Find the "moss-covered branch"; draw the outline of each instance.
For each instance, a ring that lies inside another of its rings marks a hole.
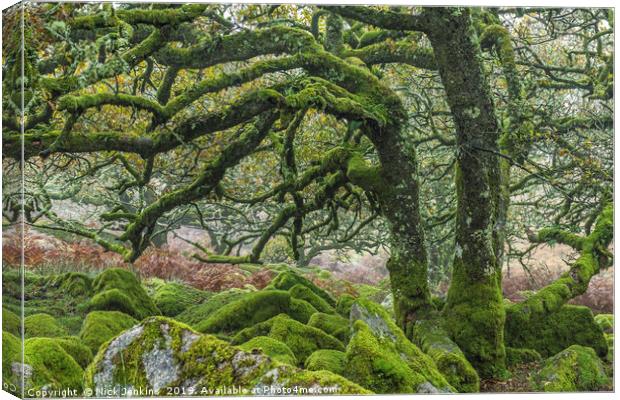
[[[321,6],[325,9],[338,14],[344,17],[349,18],[385,29],[396,30],[420,31],[425,32],[430,28],[429,23],[429,19],[422,15],[407,14],[384,9],[380,9],[364,6]]]
[[[263,116],[254,124],[249,124],[239,138],[224,148],[218,157],[206,165],[195,180],[189,185],[163,196],[140,212],[122,235],[120,240],[129,240],[135,248],[128,257],[130,261],[134,261],[140,254],[144,243],[142,234],[156,223],[157,219],[165,213],[181,205],[192,202],[203,197],[212,191],[219,183],[228,168],[237,164],[239,160],[251,153],[266,135],[277,118],[273,111]]]
[[[436,66],[432,49],[420,46],[415,42],[407,39],[396,42],[389,41],[374,44],[356,49],[346,51],[341,55],[351,57],[356,57],[362,60],[368,65],[391,63],[401,63],[424,69],[436,70]]]
[[[580,237],[555,230],[545,230],[539,234],[539,239],[549,239],[565,241],[570,245],[575,244],[581,250],[579,258],[574,262],[570,269],[555,281],[520,303],[511,306],[511,319],[506,322],[515,330],[522,324],[527,324],[530,319],[540,318],[559,310],[568,300],[586,292],[591,278],[610,262],[607,248],[613,238],[613,204],[608,204],[603,210],[598,218],[594,229],[591,234],[585,237]]]

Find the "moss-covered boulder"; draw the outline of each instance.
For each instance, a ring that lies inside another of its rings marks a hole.
[[[247,352],[251,352],[256,349],[261,351],[273,359],[286,364],[295,365],[297,364],[297,360],[294,354],[287,345],[280,341],[266,336],[257,336],[240,345],[238,347]]]
[[[312,316],[318,312],[311,304],[304,300],[293,298],[291,298],[291,302],[287,315],[296,320],[303,323],[307,323]]]
[[[421,350],[432,358],[438,369],[452,386],[459,392],[478,392],[480,387],[480,380],[476,371],[456,344],[450,339],[448,335],[439,325],[438,321],[430,320],[422,320],[416,322],[413,327],[412,338],[413,342],[420,347]]]
[[[314,352],[305,360],[305,369],[313,371],[327,370],[339,375],[344,375],[346,364],[346,355],[343,351],[325,349],[321,349]]]
[[[57,343],[77,362],[80,367],[85,368],[92,362],[93,358],[93,353],[91,349],[87,346],[77,337],[71,336],[60,338],[52,338]]]
[[[77,362],[63,347],[56,338],[38,338],[26,339],[24,346],[24,362],[26,371],[26,388],[36,391],[42,389],[49,390],[68,390],[75,391],[73,396],[81,394],[83,386],[83,370]]]
[[[48,279],[49,285],[63,293],[73,296],[86,296],[90,295],[92,288],[92,278],[85,273],[75,272],[70,272],[51,276]]]
[[[151,296],[155,304],[162,314],[166,316],[173,317],[178,315],[188,308],[193,305],[202,303],[212,296],[212,293],[200,290],[188,285],[177,282],[168,282],[157,279],[150,282],[153,288],[153,292]]]
[[[288,270],[279,273],[270,283],[267,287],[268,288],[283,290],[288,290],[298,284],[305,286],[328,303],[332,307],[336,305],[336,303],[332,296],[306,278],[292,271]]]
[[[68,334],[67,330],[59,324],[57,320],[49,314],[41,313],[27,316],[24,320],[25,338],[38,337],[58,337],[67,336]]]
[[[352,305],[350,318],[354,331],[346,350],[347,362],[345,377],[377,393],[425,393],[454,392],[455,390],[440,372],[432,359],[406,338],[404,334],[389,317],[386,311],[380,305],[366,299],[359,299]]]
[[[89,306],[90,310],[120,311],[132,316],[137,319],[140,320],[148,316],[159,315],[159,311],[134,274],[128,270],[116,268],[106,270],[98,275],[93,283],[93,291],[94,295],[91,300]]]
[[[542,360],[542,356],[537,351],[532,349],[518,348],[506,347],[506,362],[507,366],[513,366],[526,363],[537,362]]]
[[[270,370],[256,383],[252,392],[258,395],[270,396],[279,395],[330,395],[373,394],[372,392],[352,382],[341,376],[326,370],[316,371],[302,370],[286,365],[280,365],[275,368]]]
[[[2,310],[2,330],[10,333],[16,336],[20,336],[21,327],[21,323],[20,318],[17,314],[3,307]]]
[[[151,317],[114,338],[103,347],[85,373],[85,384],[97,393],[121,393],[125,388],[147,396],[165,395],[171,393],[206,396],[228,393],[220,391],[236,387],[237,395],[254,394],[275,394],[283,388],[297,389],[296,387],[320,389],[330,387],[337,387],[337,394],[366,393],[364,389],[341,377],[325,371],[321,373],[300,370],[292,366],[279,363],[259,351],[247,352],[209,335],[201,335],[188,326],[164,317]]]
[[[80,331],[79,336],[82,342],[90,348],[94,355],[97,353],[101,345],[117,335],[121,332],[137,324],[139,322],[132,317],[119,311],[92,311],[85,318]]]
[[[294,353],[299,363],[303,363],[308,356],[318,349],[332,349],[344,351],[344,346],[339,340],[319,329],[305,325],[297,321],[292,319],[287,314],[280,314],[280,315],[240,331],[233,339],[232,344],[238,344],[243,343],[257,336],[267,336],[285,343]]]
[[[600,326],[604,333],[613,333],[614,323],[614,318],[613,314],[599,314],[594,317],[595,322]]]
[[[297,284],[289,289],[289,292],[293,298],[303,300],[307,302],[313,306],[317,311],[324,313],[330,314],[334,314],[335,312],[334,308],[326,301],[322,298],[316,294],[309,288],[301,284]]]
[[[291,298],[288,292],[277,290],[266,290],[246,294],[241,298],[226,305],[216,311],[206,320],[196,325],[197,330],[204,333],[210,333],[231,334],[245,328],[266,320],[282,313],[286,313],[290,309]]]
[[[541,369],[532,375],[531,382],[535,390],[550,392],[562,392],[595,391],[607,389],[610,383],[610,379],[606,376],[604,365],[592,348],[576,345],[572,346],[545,360]]]
[[[344,343],[347,343],[349,339],[351,329],[348,320],[336,314],[327,314],[318,312],[312,315],[307,323],[308,325],[319,329],[335,337]]]
[[[176,320],[187,324],[193,327],[209,318],[213,313],[228,304],[241,298],[249,293],[253,292],[252,290],[235,288],[220,292],[215,294],[203,303],[192,306],[189,307],[175,317]]]
[[[20,339],[11,333],[3,331],[2,334],[2,377],[4,390],[6,390],[13,394],[17,394],[19,391],[20,380],[15,371],[20,369],[22,348]]]
[[[352,296],[348,294],[342,294],[338,299],[336,307],[336,311],[341,315],[347,318],[348,318],[350,313],[351,307],[355,301],[355,297]]]
[[[540,319],[532,319],[526,324],[522,323],[514,307],[506,307],[505,341],[507,346],[515,348],[527,348],[536,350],[544,357],[551,356],[574,344],[593,348],[601,358],[607,354],[608,348],[601,328],[595,321],[592,312],[587,306],[563,305],[559,311]]]

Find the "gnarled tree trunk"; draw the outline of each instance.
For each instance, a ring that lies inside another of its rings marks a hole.
[[[495,234],[499,200],[500,176],[498,141],[500,132],[483,67],[479,42],[468,10],[435,8],[428,11],[433,29],[428,32],[456,128],[457,148],[456,176],[457,198],[456,245],[451,285],[448,292],[447,304],[444,310],[445,328],[482,377],[501,376],[505,374],[504,324],[505,316],[501,291],[501,269],[495,253]]]

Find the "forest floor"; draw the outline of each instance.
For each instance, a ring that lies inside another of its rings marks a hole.
[[[504,381],[491,379],[481,380],[480,387],[481,392],[497,393],[516,392],[532,392],[533,390],[530,380],[530,375],[540,368],[540,363],[536,362],[521,364],[508,368],[512,376],[510,379]]]

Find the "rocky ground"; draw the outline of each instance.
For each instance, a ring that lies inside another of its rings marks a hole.
[[[23,370],[20,363],[20,278],[14,270],[3,270],[3,380],[16,393],[22,372],[26,379],[26,396],[61,395],[60,390],[72,389],[77,394],[105,396],[134,395],[297,394],[396,393],[561,391],[591,391],[610,390],[614,316],[603,314],[595,316],[587,307],[568,305],[556,314],[529,327],[506,332],[507,354],[512,377],[504,381],[480,380],[461,353],[448,351],[450,342],[440,349],[415,338],[412,343],[393,322],[389,290],[384,286],[373,286],[342,281],[317,268],[299,269],[284,265],[246,266],[247,274],[254,274],[258,268],[271,270],[270,280],[261,290],[251,285],[215,292],[201,290],[181,282],[151,278],[141,280],[130,270],[113,268],[97,273],[25,274],[25,349]],[[418,332],[435,328],[419,326]],[[435,299],[435,304],[440,308],[443,300]],[[511,303],[507,301],[508,319]]]

